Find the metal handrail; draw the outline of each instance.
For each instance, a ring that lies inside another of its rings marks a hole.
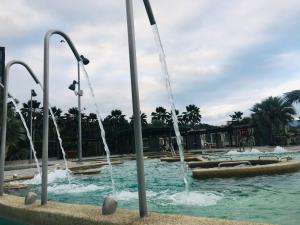
[[[258,159],[260,160],[262,158],[276,158],[277,160],[281,160],[280,159],[278,156],[274,155],[265,155],[263,156],[259,156]]]
[[[214,155],[212,156],[207,156],[210,158],[208,159],[213,158],[230,158],[228,159],[232,160],[234,159],[230,156],[220,155]]]
[[[252,165],[250,161],[239,161],[235,162],[222,162],[218,164],[219,169],[221,166],[228,165],[233,165],[248,164],[249,166],[253,166]]]
[[[281,160],[286,159],[288,161],[294,159],[290,156],[285,156],[287,157],[280,157],[279,161],[283,161]]]

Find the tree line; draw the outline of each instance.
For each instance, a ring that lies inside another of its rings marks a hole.
[[[24,159],[28,158],[29,152],[29,145],[24,128],[13,104],[9,101],[8,106],[8,118],[7,135],[6,154],[8,159]],[[75,107],[70,108],[64,113],[59,107],[51,107],[58,125],[61,136],[63,141],[63,145],[66,150],[77,150],[78,124],[78,109]],[[96,113],[87,113],[81,112],[82,124],[82,130],[83,150],[88,149],[91,154],[100,154],[104,153],[99,125],[98,124]],[[133,116],[128,118],[120,109],[114,109],[102,121],[105,129],[107,142],[112,153],[116,150],[115,141],[119,131],[133,128]],[[32,136],[38,157],[41,157],[43,117],[43,109],[40,101],[32,100],[32,114],[33,134]],[[142,128],[161,127],[170,127],[172,124],[172,115],[164,107],[159,106],[150,115],[150,120],[148,123],[148,117],[145,113],[141,113]],[[181,126],[197,129],[201,124],[201,119],[200,108],[195,105],[187,105],[185,111],[180,114],[178,110],[176,110],[180,127]],[[49,157],[59,155],[60,153],[56,131],[49,112]],[[30,122],[31,102],[30,100],[25,103],[17,104],[29,128]],[[94,149],[94,152],[89,150]]]
[[[233,113],[230,117],[232,125],[237,125],[248,124],[254,127],[254,133],[257,145],[275,145],[282,142],[288,135],[286,127],[296,113],[292,103],[299,102],[300,96],[300,91],[296,90],[285,94],[283,97],[270,97],[256,104],[250,109],[251,115],[243,117],[243,112],[239,111]],[[8,103],[7,147],[7,159],[24,159],[28,158],[29,152],[29,144],[22,124],[14,106],[12,103]],[[78,109],[74,107],[64,112],[59,107],[51,107],[59,127],[65,150],[77,150],[77,145],[78,123],[77,119],[78,113]],[[86,114],[82,111],[81,115],[82,119],[83,150],[88,149],[97,149],[90,154],[102,154],[103,150],[101,136],[96,114],[92,113]],[[103,124],[106,131],[106,138],[112,153],[116,150],[115,141],[119,131],[133,128],[133,117],[126,117],[121,110],[115,109],[103,119]],[[214,127],[208,124],[201,123],[202,115],[201,117],[200,108],[193,104],[186,106],[185,111],[181,113],[176,109],[179,125],[182,127],[193,129],[208,129]],[[149,121],[146,114],[141,112],[141,120],[143,128],[160,127],[172,127],[172,114],[165,108],[159,105],[150,115]],[[41,157],[41,152],[43,117],[43,110],[40,102],[33,100],[32,105],[33,131],[33,139],[39,157]],[[52,121],[49,117],[50,122],[49,137],[49,156],[56,156],[60,152],[56,132]],[[22,114],[29,126],[30,119],[30,108],[31,102],[29,101],[19,105]]]

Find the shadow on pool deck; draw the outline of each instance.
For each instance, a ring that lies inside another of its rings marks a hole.
[[[147,217],[141,220],[137,211],[131,211],[124,209],[118,209],[114,215],[107,216],[101,215],[101,208],[96,206],[90,205],[67,204],[55,202],[50,202],[45,206],[41,206],[39,202],[33,205],[25,206],[24,202],[24,198],[8,195],[0,197],[0,216],[13,219],[27,224],[38,225],[42,224],[45,225],[103,225],[156,225],[232,225],[254,225],[259,223],[224,220],[200,217],[196,217],[177,215],[172,215],[152,213]]]

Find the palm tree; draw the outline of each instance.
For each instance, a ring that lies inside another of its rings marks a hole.
[[[183,125],[183,117],[184,116],[180,115],[179,110],[175,109],[175,113],[177,117],[178,121],[179,124],[182,125]],[[173,123],[172,112],[169,112],[168,115],[171,115],[167,118],[166,123],[170,126],[172,126]]]
[[[243,112],[239,111],[235,112],[233,113],[235,114],[229,115],[231,118],[233,122],[240,122],[242,119]]]
[[[14,106],[13,105],[13,104],[8,103],[7,122],[7,128],[6,143],[5,150],[6,156],[8,155],[11,148],[12,147],[17,147],[18,143],[21,141],[25,141],[26,139],[25,130],[20,120],[17,118]],[[2,113],[0,116],[0,120],[2,121]]]
[[[68,109],[67,113],[64,114],[61,118],[61,123],[62,123],[60,127],[62,131],[61,133],[62,133],[65,138],[74,139],[75,141],[78,134],[78,119],[77,121],[78,115],[78,109],[75,107],[71,107],[73,108]],[[70,148],[72,147],[73,149],[73,146],[70,146]],[[52,131],[54,132],[54,130]],[[54,135],[54,133],[52,134]],[[54,137],[56,136],[52,136]]]
[[[62,110],[59,108],[55,107],[51,107],[51,109],[53,113],[56,120],[62,119],[61,118]]]
[[[284,94],[284,97],[285,101],[286,101],[291,104],[296,103],[300,103],[300,90],[295,90],[288,92]]]
[[[104,123],[109,124],[111,125],[113,129],[125,128],[128,124],[128,122],[125,117],[125,115],[123,115],[121,110],[115,109],[116,110],[112,110],[110,115],[109,115],[104,119]]]
[[[147,115],[145,113],[141,113],[140,115],[141,117],[141,121],[142,127],[147,127],[148,125],[147,119]],[[130,117],[130,124],[133,125],[133,117],[134,116]]]
[[[95,123],[97,120],[97,115],[94,113],[90,113],[87,117],[88,122],[93,123]]]
[[[256,134],[257,138],[261,139],[262,142],[266,142],[271,145],[276,144],[277,140],[275,140],[277,134],[285,135],[285,127],[289,122],[293,120],[292,116],[296,114],[295,110],[291,104],[283,99],[279,97],[269,97],[261,102],[254,105],[251,110],[253,112],[251,116],[254,124],[256,127]]]
[[[152,123],[154,121],[159,121],[163,124],[167,124],[167,123],[171,118],[171,114],[168,112],[167,112],[165,108],[161,106],[160,106],[156,108],[154,113],[153,111],[151,114],[152,119]]]
[[[22,114],[25,119],[29,125],[30,121],[30,112],[31,104],[31,100],[28,100],[27,103],[24,103],[22,104],[23,106],[21,109]],[[36,100],[32,100],[32,114],[33,120],[41,113],[42,109],[40,106],[41,104],[41,102],[39,102]]]
[[[201,119],[202,117],[200,113],[200,108],[193,104],[186,106],[186,112],[183,112],[183,120],[186,121],[187,121],[187,125],[192,126],[190,127],[194,128],[198,125],[200,125]]]
[[[116,149],[117,143],[117,139],[119,130],[126,129],[128,128],[129,124],[127,120],[123,114],[121,110],[115,109],[116,110],[112,110],[110,115],[109,115],[103,120],[103,124],[106,132],[106,137],[108,144],[113,152],[114,149],[115,151]]]
[[[68,112],[69,116],[73,119],[75,120],[77,118],[78,114],[78,109],[75,107],[73,107],[69,109]]]

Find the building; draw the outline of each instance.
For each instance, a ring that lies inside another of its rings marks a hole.
[[[253,126],[248,124],[244,125],[236,125],[230,124],[225,126],[207,129],[200,129],[196,130],[185,127],[180,127],[180,131],[183,139],[182,139],[185,150],[191,150],[213,148],[236,147],[252,147],[255,143],[253,135]],[[143,128],[142,132],[143,138],[144,152],[171,152],[174,150],[178,150],[175,134],[173,127],[153,127],[149,128]],[[134,153],[134,136],[133,129],[128,129],[118,132],[116,140],[116,154],[123,154]]]

